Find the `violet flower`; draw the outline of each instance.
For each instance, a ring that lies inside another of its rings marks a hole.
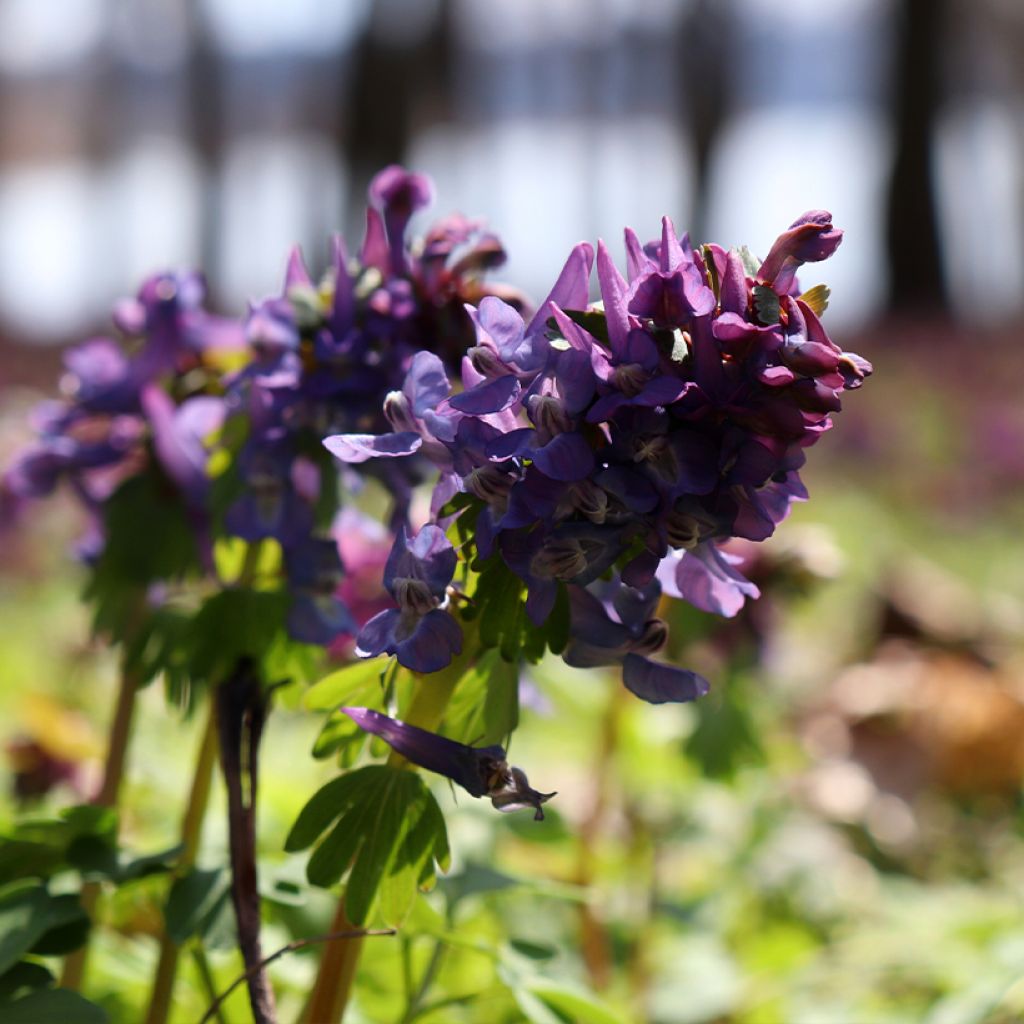
[[[343,711],[365,731],[380,737],[391,747],[413,764],[449,778],[475,797],[489,797],[497,810],[507,812],[528,807],[534,808],[534,820],[544,820],[542,805],[557,793],[541,793],[531,788],[524,771],[507,763],[505,749],[498,745],[479,748],[463,744],[389,717],[373,710],[359,707],[342,707]]]
[[[398,606],[376,614],[358,633],[355,652],[362,657],[373,657],[385,653],[395,655],[400,664],[416,672],[429,673],[445,668],[462,649],[462,631],[456,620],[445,609],[447,602],[446,590],[453,577],[457,560],[456,552],[440,527],[428,523],[411,540],[404,528],[398,534],[384,571],[384,585]]]
[[[606,246],[599,242],[596,262],[603,309],[584,311],[594,250],[582,245],[573,250],[551,294],[528,325],[517,310],[491,296],[469,309],[478,337],[462,366],[462,391],[453,394],[442,367],[423,352],[415,357],[401,393],[390,394],[386,409],[393,433],[330,436],[324,444],[343,461],[394,460],[415,453],[434,462],[441,474],[433,505],[435,511],[460,492],[470,496],[477,559],[501,558],[526,586],[526,612],[536,626],[549,617],[561,587],[568,586],[574,615],[568,658],[594,657],[605,629],[604,663],[621,663],[628,687],[647,699],[693,699],[706,684],[672,674],[630,646],[639,640],[615,613],[586,615],[584,589],[612,569],[626,586],[644,589],[657,577],[669,593],[715,613],[731,615],[758,590],[736,571],[718,545],[732,537],[764,541],[806,492],[798,474],[809,448],[829,429],[842,392],[858,386],[872,369],[865,361],[836,347],[818,318],[827,300],[823,290],[800,294],[794,277],[798,266],[827,258],[842,240],[828,213],[814,210],[793,222],[754,274],[746,256],[711,245],[696,249],[665,218],[660,241],[642,247],[632,231],[626,233],[628,279],[618,271]]]

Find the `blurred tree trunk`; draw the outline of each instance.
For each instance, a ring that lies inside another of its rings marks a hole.
[[[391,19],[401,16],[402,3],[376,3],[366,30],[352,52],[353,70],[347,81],[349,93],[343,105],[349,116],[336,137],[343,161],[350,171],[350,194],[357,209],[362,209],[366,187],[374,174],[386,165],[404,162],[415,130],[421,123],[440,124],[451,117],[451,71],[453,63],[453,4],[448,0],[438,3],[439,14],[420,37],[407,42],[388,30]]]
[[[223,69],[220,56],[215,49],[204,19],[201,0],[188,0],[189,37],[190,41],[188,61],[185,66],[186,112],[189,141],[200,165],[200,215],[199,264],[208,273],[211,286],[210,305],[215,308],[217,304],[213,288],[219,276],[220,258],[221,197],[220,180],[224,143],[224,106]]]
[[[895,141],[895,157],[889,187],[887,214],[887,243],[890,276],[889,307],[891,311],[944,310],[948,302],[942,267],[932,155],[934,131],[941,98],[939,89],[941,52],[949,0],[900,0],[897,12],[897,44],[895,49],[893,126]]]
[[[687,15],[680,19],[677,43],[680,65],[683,70],[680,79],[688,122],[689,138],[693,147],[694,167],[693,211],[688,226],[695,244],[706,240],[708,203],[710,198],[710,175],[713,147],[730,107],[728,67],[729,61],[737,58],[730,48],[730,22],[735,17],[734,8],[717,0],[697,0]]]

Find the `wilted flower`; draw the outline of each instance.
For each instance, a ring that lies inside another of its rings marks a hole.
[[[389,717],[373,710],[357,707],[342,707],[342,711],[351,718],[364,730],[380,737],[410,762],[451,779],[475,797],[489,797],[494,807],[504,812],[530,807],[535,809],[534,820],[543,820],[542,804],[554,797],[557,793],[541,793],[531,788],[524,771],[507,763],[505,750],[498,745],[479,748],[463,744]]]

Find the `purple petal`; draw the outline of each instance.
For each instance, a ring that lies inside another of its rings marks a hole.
[[[629,320],[626,297],[627,289],[626,283],[614,263],[603,241],[598,242],[597,265],[601,294],[603,299],[611,349],[616,357],[624,350],[629,332]]]
[[[417,451],[422,445],[422,438],[414,432],[407,431],[382,435],[358,434],[335,435],[325,438],[322,443],[334,456],[344,462],[353,464],[364,462],[371,458],[384,457],[391,458],[407,456]]]
[[[399,530],[384,570],[384,586],[393,593],[396,579],[409,578],[423,581],[435,596],[442,597],[453,576],[457,562],[457,554],[441,528],[434,524],[425,524],[411,542],[406,529]]]
[[[668,595],[682,599],[702,610],[727,617],[736,615],[748,597],[755,599],[761,595],[758,588],[732,567],[739,559],[724,552],[712,541],[706,541],[676,557],[671,555],[659,566],[658,577]]]
[[[206,403],[213,402],[223,412],[223,405],[218,399],[197,397],[191,401],[202,403],[195,411],[183,408],[184,412],[180,419],[173,401],[162,388],[156,385],[146,385],[141,394],[142,407],[153,429],[153,444],[161,465],[189,501],[200,503],[208,488],[209,482],[206,472],[207,453],[202,442],[202,435],[195,432],[195,428],[211,420],[213,409]]]
[[[833,227],[831,214],[826,211],[814,210],[804,214],[793,223],[788,230],[778,237],[758,271],[758,279],[773,286],[777,293],[785,294],[792,284],[797,270],[802,263],[822,261],[832,255],[842,241],[843,232]]]
[[[388,609],[377,614],[364,625],[357,636],[355,651],[359,657],[375,657],[386,652],[391,652],[395,643],[395,631],[402,616],[397,609]]]
[[[383,274],[387,274],[389,267],[389,249],[383,220],[378,212],[372,208],[368,208],[366,212],[366,230],[363,244],[360,251],[359,260],[363,266],[376,268]]]
[[[648,272],[654,265],[650,258],[646,255],[643,246],[635,232],[631,227],[625,227],[624,232],[625,245],[627,257],[627,273],[630,283],[638,277]]]
[[[524,339],[525,329],[522,317],[513,307],[494,296],[486,296],[480,303],[475,316],[476,322],[480,329],[490,337],[503,361],[510,362]]]
[[[623,683],[632,693],[648,703],[657,704],[671,702],[679,703],[692,701],[706,694],[710,687],[708,681],[696,673],[652,661],[639,655],[630,653],[623,660]]]
[[[289,637],[298,642],[322,646],[329,645],[342,634],[353,633],[355,625],[351,615],[343,602],[333,595],[301,593],[295,596],[287,616],[286,625]]]
[[[463,636],[460,626],[446,610],[434,609],[421,619],[410,637],[398,643],[394,652],[400,664],[413,671],[426,674],[439,671],[449,665],[454,655],[461,653]]]
[[[486,761],[501,762],[505,761],[505,750],[499,746],[476,748],[448,739],[366,708],[356,707],[342,707],[342,711],[352,719],[363,730],[377,736],[412,763],[452,779],[477,798],[487,794]]]
[[[515,457],[521,457],[532,458],[537,448],[537,431],[531,427],[522,427],[499,436],[488,443],[486,447],[486,456],[493,461],[503,461]]]
[[[450,383],[446,375],[443,364],[439,357],[430,352],[422,351],[416,353],[410,365],[402,391],[408,399],[414,414],[421,419],[426,411],[435,409],[450,394]]]
[[[573,432],[557,435],[552,441],[533,452],[533,460],[538,469],[547,476],[555,480],[566,482],[584,479],[592,472],[595,462],[593,451],[582,435]]]
[[[589,355],[575,348],[556,353],[556,378],[559,392],[569,413],[575,415],[582,411],[590,402],[594,394],[596,382]]]
[[[290,250],[286,268],[284,287],[285,292],[294,287],[299,286],[313,288],[313,282],[306,267],[301,248],[297,245]]]
[[[515,375],[509,374],[473,387],[451,398],[448,404],[453,408],[461,412],[472,415],[484,415],[502,411],[512,405],[522,389]]]
[[[528,335],[541,332],[555,305],[565,309],[583,310],[587,305],[589,298],[589,280],[594,258],[594,248],[587,242],[580,242],[572,249],[553,287],[526,329]]]
[[[332,240],[333,260],[335,271],[335,282],[334,295],[329,323],[330,328],[336,339],[342,339],[354,325],[356,310],[355,283],[347,269],[347,260],[343,242],[337,234]]]
[[[743,315],[747,308],[748,296],[745,270],[741,259],[737,253],[730,251],[727,256],[724,272],[722,276],[720,290],[720,303],[722,312]]]
[[[674,377],[660,376],[649,381],[644,386],[643,390],[631,400],[630,404],[648,407],[666,406],[678,400],[695,387],[692,382],[684,381]]]

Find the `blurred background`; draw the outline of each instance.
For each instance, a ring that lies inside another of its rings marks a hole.
[[[374,0],[59,0],[0,0],[0,465],[28,438],[27,409],[56,388],[61,346],[106,329],[109,306],[155,268],[201,265],[223,313],[280,288],[287,247],[299,241],[314,267],[324,264],[331,230],[358,240],[368,178],[391,161],[430,173],[438,186],[434,215],[455,210],[487,220],[511,253],[502,277],[542,297],[573,243],[602,236],[617,246],[624,224],[652,238],[665,212],[696,238],[766,252],[776,234],[807,208],[828,208],[847,235],[834,259],[802,276],[832,286],[829,332],[877,368],[809,461],[811,497],[749,561],[766,597],[729,624],[678,609],[672,631],[677,654],[715,680],[715,692],[695,709],[652,709],[622,701],[588,675],[546,665],[516,744],[542,788],[559,789],[550,832],[448,800],[458,860],[448,908],[478,938],[510,926],[549,969],[602,993],[630,1019],[669,1024],[920,1024],[1011,1024],[1024,1018],[1024,336],[1024,3],[1012,0]],[[87,790],[103,746],[112,659],[90,643],[68,546],[77,529],[68,507],[53,504],[0,539],[0,741],[7,744],[11,781],[0,818],[44,794],[59,803]],[[181,736],[168,731],[156,689],[137,746],[128,830],[144,848],[173,837]],[[268,745],[264,849],[273,859],[298,804],[326,769],[294,755],[309,748],[320,724],[295,714]],[[156,888],[121,904],[97,976],[125,1021],[145,991]],[[440,978],[448,986],[500,984],[465,951],[451,953]],[[300,993],[313,968],[299,957],[281,961],[278,983]],[[182,995],[184,1016],[205,1006],[200,990]],[[385,954],[367,969],[387,992]],[[298,926],[270,911],[283,942]],[[474,1017],[425,1016],[437,1024]]]
[[[0,329],[6,342],[50,344],[68,341],[103,322],[112,299],[154,267],[202,264],[221,303],[231,310],[278,287],[285,248],[295,241],[322,257],[328,231],[359,224],[367,180],[382,165],[400,161],[431,173],[438,184],[438,208],[488,218],[508,244],[510,279],[542,294],[570,246],[582,238],[619,238],[626,223],[647,237],[666,211],[698,237],[765,250],[779,229],[808,207],[827,207],[849,236],[830,268],[834,326],[861,329],[891,310],[951,311],[972,327],[1003,324],[1020,314],[1024,293],[1024,188],[1021,181],[1024,8],[1014,0],[800,0],[780,6],[758,0],[348,0],[332,4],[262,0],[4,0],[0,5]]]

